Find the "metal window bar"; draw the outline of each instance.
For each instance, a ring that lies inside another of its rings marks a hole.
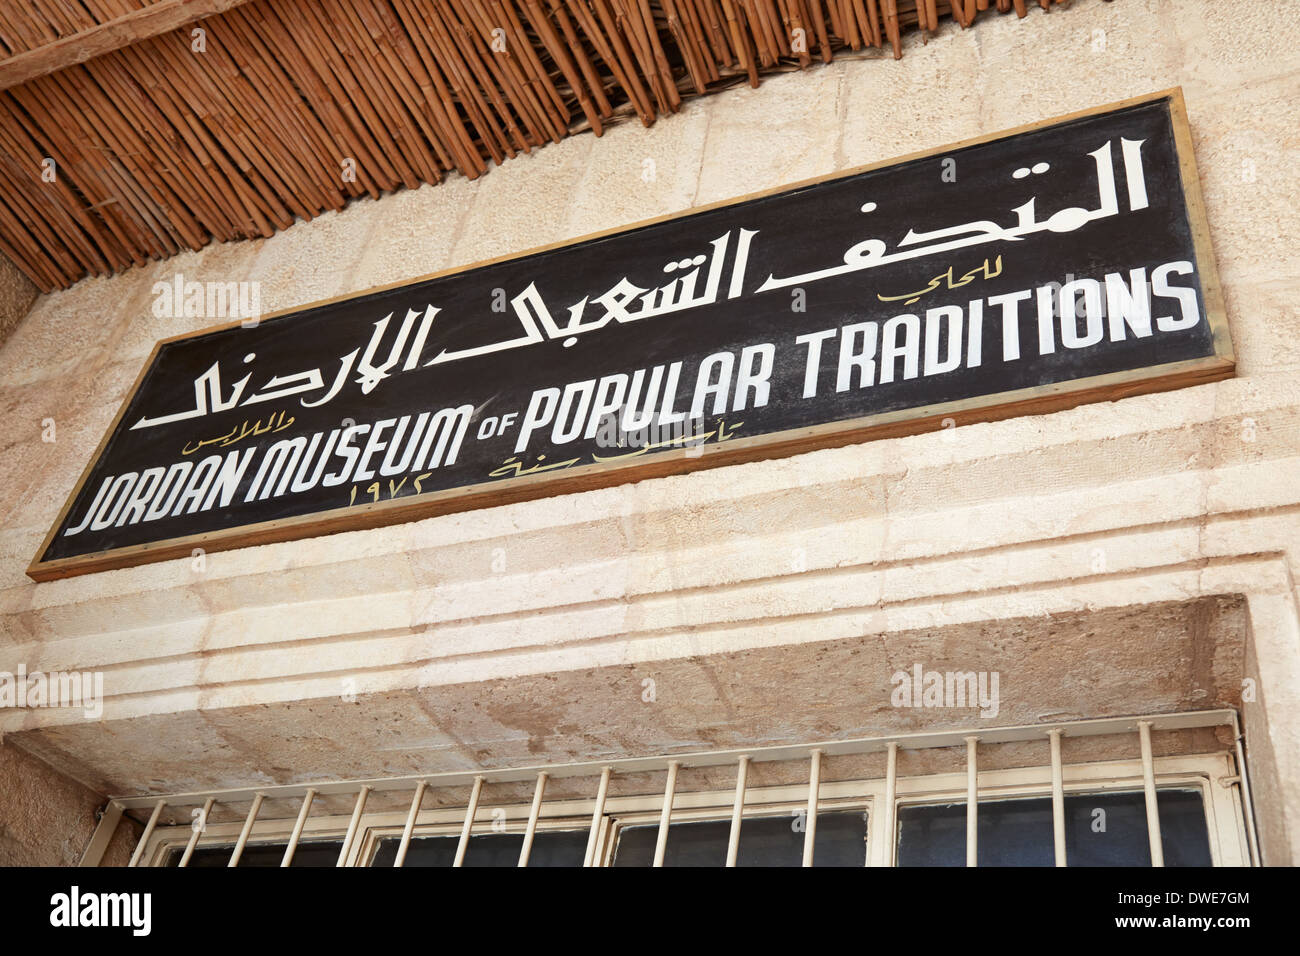
[[[808,794],[808,804],[806,814],[802,866],[809,867],[813,866],[820,780],[822,749],[814,748],[810,754],[810,766]]]
[[[289,867],[295,854],[297,846],[306,823],[317,791],[312,788],[308,788],[305,793],[300,811],[280,865],[283,869]]]
[[[227,865],[232,868],[237,867],[254,825],[264,800],[264,794],[258,793],[254,798],[240,834]]]
[[[453,867],[462,867],[471,835],[474,821],[481,795],[484,780],[483,776],[476,776],[473,781],[473,786],[458,845]]]
[[[602,820],[612,772],[612,768],[607,766],[602,769],[599,786],[593,811],[588,841],[585,852],[583,867],[589,867],[593,865]]]
[[[148,843],[156,827],[163,810],[167,804],[166,799],[160,799],[155,806],[129,862],[127,867],[137,867]]]
[[[887,824],[885,832],[892,835],[897,832],[897,762],[899,747],[897,742],[891,741],[888,746],[884,814],[885,812]],[[896,862],[897,840],[890,838],[887,849],[889,866],[894,866]]]
[[[978,848],[977,844],[978,828],[978,784],[977,745],[979,738],[975,736],[965,737],[967,770],[967,802],[966,867],[974,867],[978,866]]]
[[[538,773],[533,800],[518,862],[518,867],[526,867],[528,864],[542,806],[548,773],[544,771]]]
[[[1130,718],[1097,718],[1046,728],[1034,725],[982,729],[977,737],[967,732],[933,732],[748,749],[657,756],[554,766],[291,785],[183,794],[113,797],[81,865],[97,865],[123,812],[151,810],[150,824],[132,860],[138,865],[144,860],[148,839],[156,836],[164,806],[183,813],[185,808],[203,806],[193,812],[204,823],[216,802],[226,806],[253,802],[231,860],[234,864],[248,841],[256,838],[258,814],[263,801],[302,798],[303,802],[281,865],[290,865],[316,796],[346,794],[355,800],[337,865],[364,865],[359,856],[368,844],[360,839],[367,798],[373,791],[416,790],[401,833],[400,862],[423,812],[420,808],[427,790],[472,786],[453,866],[463,866],[484,784],[536,781],[519,863],[526,866],[544,808],[547,779],[588,776],[599,779],[584,865],[601,865],[610,854],[602,847],[612,776],[659,771],[666,774],[655,851],[655,865],[662,865],[674,815],[679,769],[735,765],[736,781],[726,865],[735,866],[746,803],[749,769],[754,762],[808,761],[804,866],[813,863],[824,761],[839,756],[882,752],[887,756],[884,789],[872,814],[883,814],[885,830],[872,826],[872,834],[885,833],[896,844],[900,752],[934,748],[966,748],[967,865],[978,864],[977,823],[981,789],[977,747],[1048,737],[1052,755],[1050,784],[1053,804],[1053,834],[1057,865],[1065,865],[1063,802],[1065,786],[1061,747],[1063,737],[1137,734],[1142,754],[1142,788],[1146,796],[1153,865],[1161,865],[1155,762],[1151,748],[1151,732],[1229,725],[1234,732],[1236,775],[1223,782],[1238,785],[1251,862],[1258,866],[1259,856],[1237,716],[1231,709]],[[187,866],[203,832],[197,820],[180,863]],[[884,866],[896,863],[896,845],[885,847]]]
[[[1067,866],[1065,827],[1063,769],[1061,745],[1062,731],[1058,728],[1049,731],[1051,763],[1052,804],[1053,820],[1053,834],[1055,866],[1062,867]]]
[[[1154,763],[1151,740],[1151,721],[1141,720],[1138,725],[1143,774],[1146,815],[1152,867],[1164,867],[1163,849],[1154,772]]]
[[[1240,788],[1246,821],[1246,829],[1252,866],[1261,865],[1256,826],[1253,811],[1253,805],[1249,782],[1249,771],[1245,760],[1243,746],[1244,735],[1236,711],[1229,711],[1235,747],[1237,772],[1239,777],[1238,784]]]
[[[665,858],[667,841],[670,827],[672,810],[675,794],[676,783],[680,762],[675,759],[668,762],[667,775],[667,780],[663,797],[661,815],[653,863],[653,867],[662,867]]]
[[[203,831],[206,827],[207,819],[217,799],[213,796],[208,796],[204,802],[202,809],[198,814],[191,825],[191,835],[178,865],[181,869],[187,867]]]
[[[374,788],[368,785],[364,785],[358,790],[353,812],[340,852],[336,866],[341,867],[345,866],[357,834],[362,816],[369,794]]]
[[[737,863],[740,833],[742,823],[745,794],[750,756],[742,755],[738,760],[736,785],[732,819],[729,833],[728,850],[726,867],[735,867]]]
[[[426,781],[421,780],[417,786],[407,818],[398,850],[393,865],[399,868],[403,866],[413,834],[416,821],[427,785]]]

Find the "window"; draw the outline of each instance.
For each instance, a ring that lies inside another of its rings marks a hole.
[[[1075,866],[1151,866],[1143,792],[1076,794],[1064,799],[1067,860]],[[980,866],[1054,866],[1052,803],[1050,798],[987,801],[978,807],[977,834]],[[964,866],[966,862],[966,805],[958,804],[903,806],[898,811],[898,866]],[[1204,802],[1198,790],[1160,790],[1157,795],[1165,866],[1212,866]]]
[[[589,833],[585,830],[543,830],[535,835],[528,862],[529,867],[582,867]],[[524,839],[523,833],[488,833],[474,836],[469,840],[463,865],[471,867],[517,866]],[[454,862],[460,836],[439,835],[412,839],[403,866],[448,867]],[[385,837],[380,840],[369,865],[378,867],[394,865],[400,840],[396,837]]]
[[[297,844],[290,867],[335,867],[342,847],[342,841],[304,841]],[[286,841],[282,843],[261,843],[246,846],[238,863],[238,867],[280,867],[287,845]],[[227,867],[233,850],[233,845],[197,846],[187,866],[192,867]],[[184,852],[184,847],[174,847],[167,857],[166,866],[177,867]]]
[[[354,783],[319,784],[323,792],[356,801],[350,814],[337,799],[328,815],[303,798],[306,787],[271,788],[272,819],[259,819],[253,791],[187,795],[169,806],[173,822],[150,828],[138,854],[149,865],[176,865],[188,847],[192,866],[227,866],[241,833],[249,835],[239,866],[278,866],[296,831],[295,866],[377,866],[393,866],[406,839],[405,866],[453,866],[470,816],[463,866],[517,866],[526,842],[530,866],[583,866],[632,866],[653,865],[668,801],[663,866],[724,866],[729,858],[734,807],[742,807],[734,864],[742,866],[801,866],[808,849],[814,866],[965,866],[969,854],[982,866],[1053,866],[1057,851],[1054,781],[1058,781],[1065,863],[1076,866],[1149,866],[1156,833],[1166,866],[1248,865],[1257,860],[1239,749],[1208,733],[1199,738],[1212,752],[1180,753],[1171,744],[1196,739],[1182,733],[1152,750],[1151,734],[1236,724],[1232,711],[1085,721],[1058,727],[1064,743],[1053,763],[980,770],[1001,742],[1037,741],[1047,753],[1044,727],[997,728],[968,750],[960,734],[921,734],[899,741],[861,740],[748,752],[641,758],[613,767],[590,765],[445,776],[428,780],[375,781],[358,792]],[[1070,764],[1070,738],[1107,735],[1119,738],[1107,752],[1090,745],[1086,753],[1134,753],[1139,735],[1145,756]],[[887,747],[895,769],[886,775],[846,780],[837,759],[875,756],[877,768]],[[211,824],[198,834],[188,826],[194,802],[215,801],[246,820]],[[426,787],[458,788],[461,801],[473,782],[472,812],[447,800],[424,801]],[[763,787],[746,786],[745,767],[758,760],[770,762]],[[963,760],[974,761],[974,842],[966,846],[972,765],[957,771]],[[367,793],[390,790],[381,810],[366,809]],[[494,803],[492,789],[495,782],[509,785],[509,802]],[[534,800],[524,803],[518,785],[536,779]],[[950,767],[943,773],[907,774],[907,766]],[[808,808],[815,807],[815,839],[806,841]],[[949,751],[914,761],[908,752],[924,749]],[[564,787],[545,788],[551,776],[567,778]],[[133,810],[153,806],[144,798],[130,798]],[[697,790],[689,782],[708,778],[712,789]],[[1148,786],[1157,813],[1147,820]],[[736,789],[716,789],[728,776],[736,780]],[[680,787],[674,765],[686,767]],[[1034,751],[1020,747],[1016,760]]]
[[[745,819],[739,837],[737,866],[801,867],[806,821],[802,813]],[[832,812],[818,814],[815,842],[814,866],[863,867],[867,860],[867,816],[864,811]],[[669,826],[664,866],[685,866],[720,867],[726,863],[730,832],[730,819],[681,823]],[[653,860],[658,834],[657,823],[619,826],[612,864],[619,867],[650,866]]]

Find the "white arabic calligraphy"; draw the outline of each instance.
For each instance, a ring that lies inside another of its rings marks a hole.
[[[718,303],[729,252],[732,257],[725,295],[730,300],[742,297],[751,244],[758,231],[738,227],[710,241],[710,252],[669,260],[662,271],[673,277],[665,285],[642,287],[624,275],[602,294],[585,296],[569,307],[565,323],[557,323],[534,281],[509,301],[522,333],[499,342],[458,350],[444,349],[422,364],[426,367],[497,353],[555,339],[569,348],[582,335],[613,323],[628,324]],[[152,418],[142,415],[131,430],[158,426],[297,395],[303,407],[319,407],[337,396],[354,370],[354,382],[365,396],[398,370],[406,372],[421,366],[422,352],[439,308],[428,304],[422,313],[409,308],[382,361],[378,361],[394,312],[375,322],[368,342],[344,355],[327,391],[321,368],[271,376],[252,396],[242,398],[252,375],[251,371],[234,383],[227,397],[222,388],[219,360],[194,380],[194,408]],[[990,220],[978,220],[921,232],[910,227],[891,254],[885,240],[867,237],[844,251],[841,264],[788,277],[769,276],[752,294],[801,285],[909,260],[996,241],[1018,242],[1038,232],[1070,233],[1094,221],[1118,215],[1119,207],[1110,140],[1088,154],[1095,162],[1099,202],[1094,210],[1068,206],[1041,220],[1037,218],[1036,197],[1009,211],[1017,217],[1014,225],[1004,226]],[[1141,152],[1145,140],[1119,139],[1129,211],[1145,209],[1149,204]],[[1013,176],[1022,179],[1031,171],[1021,167]],[[1039,162],[1032,172],[1044,172],[1051,167]],[[868,201],[862,211],[874,211],[878,204]],[[324,391],[322,396],[309,402],[305,395]],[[256,359],[250,352],[242,358],[245,365]],[[699,292],[701,271],[708,266]]]

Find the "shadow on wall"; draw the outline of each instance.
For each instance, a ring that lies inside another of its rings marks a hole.
[[[0,347],[7,340],[8,336],[30,309],[38,294],[38,288],[7,258],[0,253]]]
[[[0,741],[0,854],[0,867],[31,866],[76,866],[96,827],[96,811],[106,803],[105,797],[51,767],[9,741]],[[132,820],[127,827],[119,826],[105,854],[102,866],[125,866],[143,828]]]

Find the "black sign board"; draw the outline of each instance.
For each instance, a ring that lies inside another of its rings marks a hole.
[[[38,580],[213,550],[365,527],[667,474],[1205,382],[1230,376],[1233,365],[1180,94],[1178,90],[414,282],[160,342],[28,573]]]

